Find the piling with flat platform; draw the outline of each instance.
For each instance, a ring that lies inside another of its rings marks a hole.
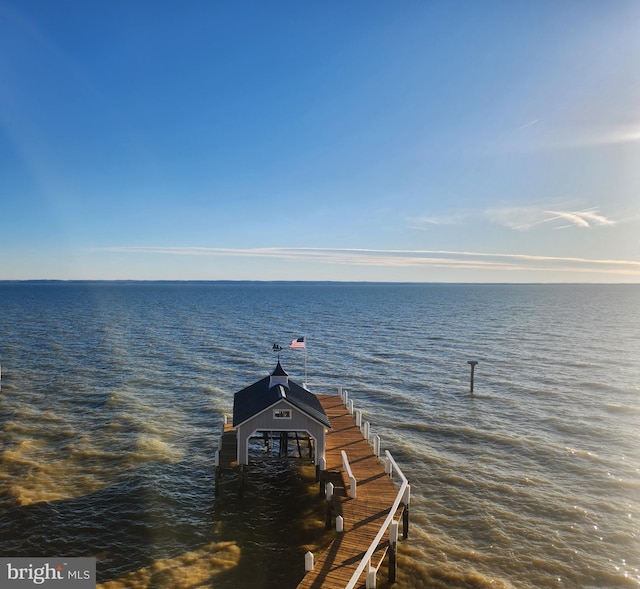
[[[478,363],[478,361],[468,361],[467,363],[471,366],[470,385],[470,393],[474,393],[474,373],[475,367]]]

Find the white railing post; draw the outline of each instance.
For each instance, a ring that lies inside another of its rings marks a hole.
[[[353,400],[349,399],[348,403],[347,404],[347,408],[350,414],[353,415],[354,409],[354,405]]]
[[[378,457],[380,456],[380,446],[381,440],[379,435],[375,435],[373,439],[373,447],[375,456]]]
[[[370,423],[369,421],[365,421],[364,424],[364,430],[363,435],[366,441],[368,442],[370,437]]]
[[[393,517],[403,499],[408,499],[407,489],[409,485],[408,481],[398,466],[388,450],[384,452],[386,456],[385,465],[385,472],[391,472],[396,471],[401,484],[393,504],[390,509],[384,522],[377,533],[346,586],[345,589],[354,589],[362,573],[366,570],[367,586],[372,583],[371,587],[375,587],[375,579],[370,578],[370,559],[394,520]],[[408,506],[406,503],[403,515],[403,537],[406,538],[408,530]],[[343,450],[343,461],[346,461],[346,455]]]
[[[396,544],[398,540],[398,535],[399,523],[398,521],[394,519],[389,527],[389,544],[392,545]]]
[[[405,505],[409,505],[410,503],[410,491],[411,485],[407,484],[403,497],[402,501]]]
[[[388,579],[391,584],[395,583],[397,571],[397,552],[398,530],[399,526],[398,521],[394,519],[389,527],[389,549],[388,572],[389,574]]]
[[[376,576],[377,570],[371,566],[371,560],[370,558],[367,565],[366,574],[366,578],[365,585],[366,589],[376,589]]]
[[[404,539],[408,538],[409,528],[409,522],[410,486],[411,485],[407,484],[403,498],[404,507],[403,514],[403,537]]]
[[[350,488],[349,493],[350,498],[357,498],[357,483],[356,479],[353,474],[350,466],[346,452],[342,449],[341,454],[344,468],[349,479]]]
[[[362,411],[359,409],[358,408],[355,412],[355,418],[356,426],[359,428],[363,427],[362,426]]]

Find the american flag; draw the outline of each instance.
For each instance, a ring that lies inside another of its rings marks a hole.
[[[291,345],[290,343],[289,348],[296,349],[304,349],[306,348],[305,341],[305,336],[292,340]]]

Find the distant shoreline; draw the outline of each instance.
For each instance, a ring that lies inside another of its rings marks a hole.
[[[640,283],[632,282],[391,282],[367,280],[179,280],[115,279],[80,279],[31,278],[23,280],[5,279],[0,279],[0,285],[13,284],[52,285],[69,285],[73,284],[84,285],[97,284],[130,285],[209,285],[239,285],[243,284],[250,285],[302,285],[365,286],[515,286],[640,286]]]
[[[588,287],[599,286],[624,286],[639,287],[640,283],[614,282],[609,283],[595,282],[460,282],[409,282],[375,281],[288,280],[177,280],[165,279],[161,280],[137,279],[0,279],[0,285],[15,284],[42,285],[96,285],[100,284],[125,285],[268,285],[336,285],[406,286],[472,286],[476,287],[489,286],[584,286]]]

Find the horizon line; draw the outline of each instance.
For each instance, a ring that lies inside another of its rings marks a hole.
[[[378,280],[342,280],[320,279],[316,280],[308,279],[276,279],[272,280],[258,279],[181,279],[177,278],[149,279],[121,278],[42,278],[8,279],[0,278],[0,284],[25,283],[38,284],[47,283],[169,283],[176,284],[187,283],[266,284],[327,284],[346,285],[350,284],[377,285],[432,285],[507,286],[640,286],[640,282],[618,282],[530,281],[525,282],[493,281],[482,282],[474,281],[414,281],[406,280],[400,281]]]

